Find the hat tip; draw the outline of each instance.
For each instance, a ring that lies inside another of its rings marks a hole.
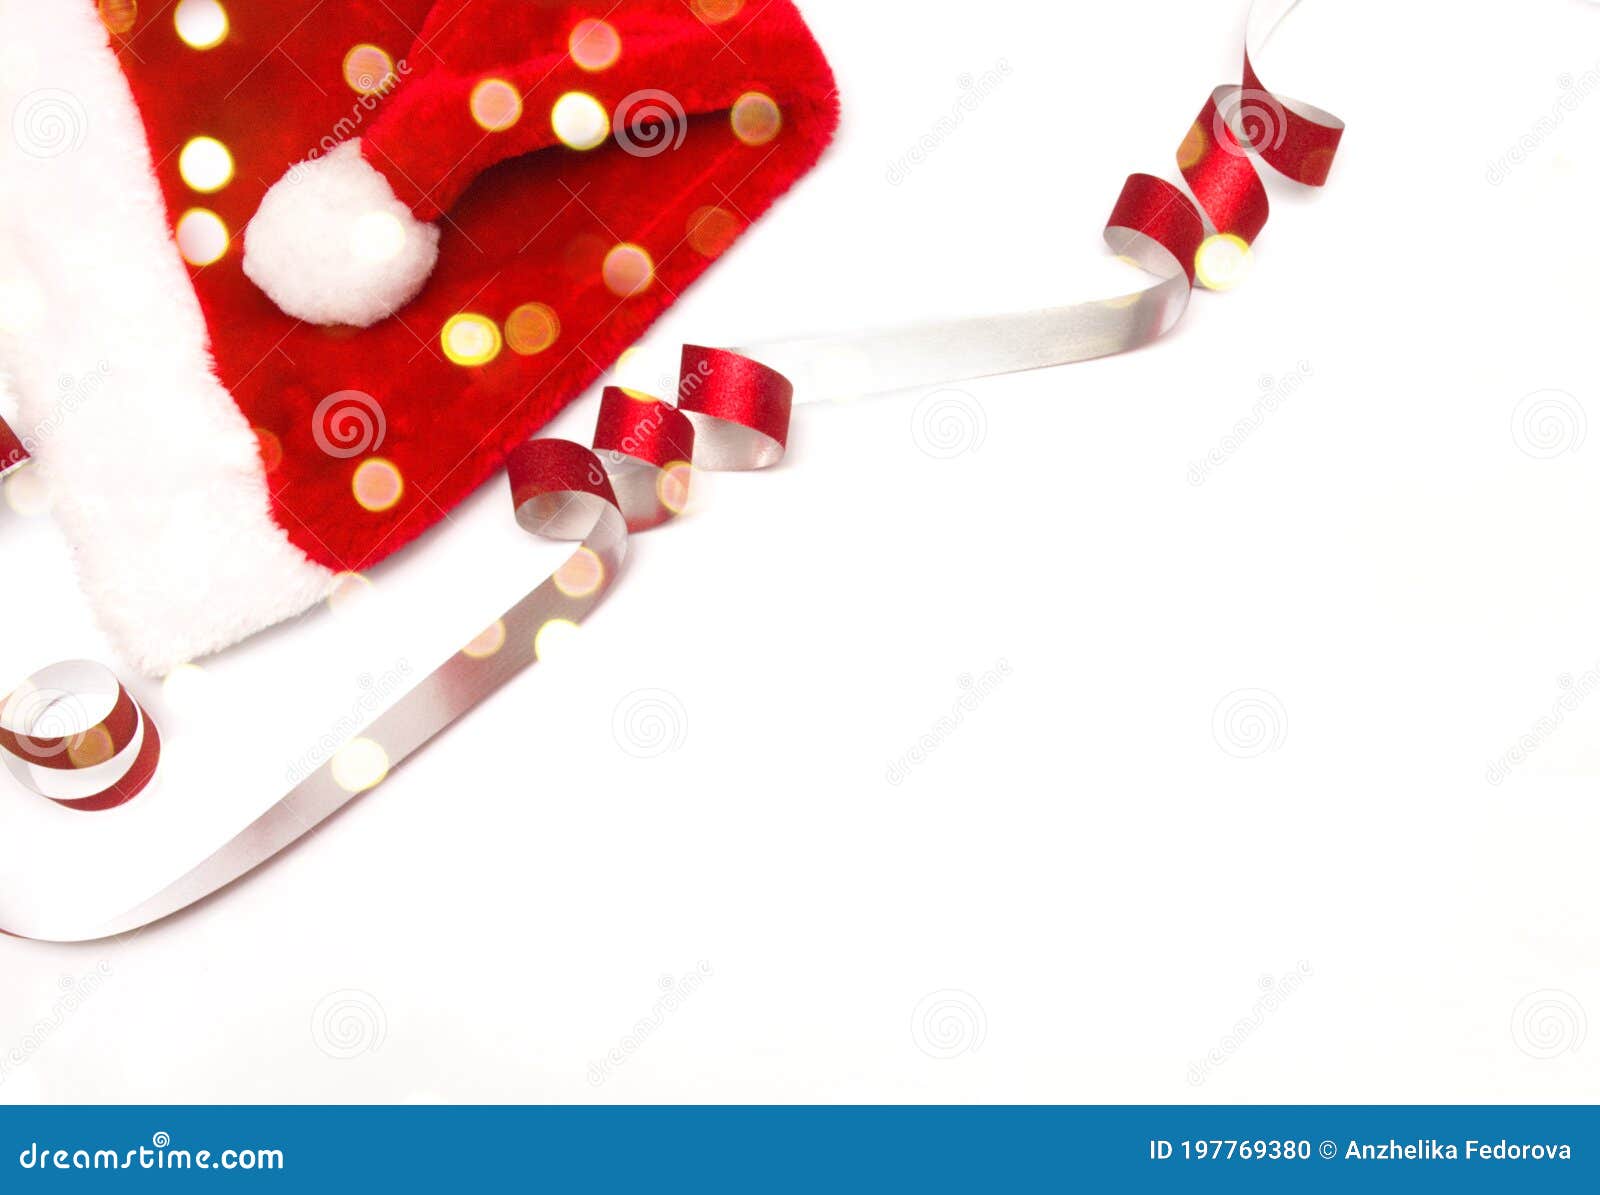
[[[396,196],[386,179],[364,159],[358,139],[345,142],[329,153],[297,164],[268,190],[245,232],[243,272],[287,314],[314,324],[368,327],[399,310],[420,291],[437,261],[439,230],[433,224],[418,220]]]

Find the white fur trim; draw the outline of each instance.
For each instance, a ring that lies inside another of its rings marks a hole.
[[[193,288],[172,240],[134,101],[90,0],[43,4],[35,0],[0,0],[0,114],[14,131],[35,115],[34,136],[0,136],[0,287],[22,294],[12,328],[0,319],[0,353],[20,398],[21,425],[51,483],[57,514],[74,548],[81,582],[103,626],[132,663],[152,675],[221,648],[310,607],[330,590],[333,574],[305,558],[274,520],[252,429],[212,372],[207,332]]]
[[[267,191],[245,233],[244,271],[285,313],[313,323],[368,326],[398,311],[421,289],[437,261],[439,229],[415,218],[381,174],[362,158],[359,139],[345,142],[326,155],[297,164]]]

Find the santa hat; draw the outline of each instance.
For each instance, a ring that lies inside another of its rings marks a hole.
[[[180,0],[172,6],[126,0],[0,0],[1,91],[13,136],[0,153],[0,200],[8,214],[9,253],[0,258],[0,356],[21,397],[14,427],[52,479],[57,509],[99,618],[133,663],[156,673],[229,644],[317,602],[343,572],[366,569],[434,524],[597,376],[821,155],[838,121],[833,76],[790,0],[321,0]]]

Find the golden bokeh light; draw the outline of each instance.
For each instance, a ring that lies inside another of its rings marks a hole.
[[[552,107],[551,122],[554,133],[563,144],[578,150],[590,150],[605,142],[610,134],[610,120],[605,108],[596,98],[586,93],[574,91],[561,95]]]
[[[387,776],[391,765],[388,753],[380,744],[369,738],[356,738],[338,751],[330,762],[333,780],[342,790],[353,794],[367,791],[379,785]]]
[[[229,29],[229,21],[226,11],[218,0],[180,0],[174,11],[174,26],[179,37],[186,45],[199,50],[208,50],[221,43],[227,36]]]
[[[24,517],[38,516],[48,513],[53,504],[53,493],[42,471],[30,466],[9,474],[4,480],[6,504],[17,514]]]
[[[372,582],[360,572],[345,571],[335,577],[328,594],[327,600],[330,610],[336,615],[347,615],[360,608],[366,598],[372,593]]]
[[[115,743],[110,733],[103,724],[98,724],[81,733],[71,736],[67,742],[67,755],[73,767],[81,769],[100,765],[112,759],[116,753]]]
[[[767,94],[752,91],[742,95],[734,102],[730,117],[733,132],[740,141],[749,146],[759,146],[767,144],[777,137],[782,127],[782,113],[776,102]]]
[[[671,463],[660,473],[657,484],[657,495],[661,506],[675,515],[681,515],[689,504],[693,474],[692,466],[686,462]]]
[[[741,11],[745,0],[691,0],[691,8],[703,21],[713,24],[721,23],[731,19]]]
[[[617,61],[621,53],[621,39],[615,28],[606,21],[597,19],[586,19],[579,22],[573,29],[569,38],[569,52],[574,62],[584,71],[597,72],[607,69]]]
[[[185,709],[202,709],[210,699],[212,686],[210,677],[198,664],[186,663],[175,668],[165,676],[162,683],[163,697],[170,705]]]
[[[535,634],[534,645],[536,658],[540,661],[545,661],[561,651],[568,646],[579,631],[578,625],[570,620],[557,618],[545,622]]]
[[[633,345],[621,352],[613,364],[608,380],[610,384],[621,389],[626,396],[635,401],[651,404],[657,403],[656,392],[670,392],[676,382],[677,364],[676,355],[655,349],[647,352],[641,345]]]
[[[98,0],[97,7],[102,23],[109,32],[120,35],[129,32],[137,21],[138,9],[137,0]]]
[[[185,144],[179,155],[179,173],[186,185],[197,192],[209,194],[220,190],[232,180],[235,168],[231,153],[223,143],[209,136],[195,136]]]
[[[498,653],[506,643],[507,631],[503,620],[496,620],[462,649],[462,653],[472,659],[487,659]]]
[[[451,317],[441,329],[441,346],[447,358],[453,363],[466,367],[478,367],[493,361],[500,353],[503,343],[499,328],[495,322],[478,313],[463,312]]]
[[[559,338],[561,329],[560,319],[553,309],[543,303],[532,302],[519,305],[505,320],[505,340],[512,351],[520,355],[529,356],[544,352],[554,345]]]
[[[182,214],[177,223],[175,234],[178,247],[185,260],[194,266],[208,266],[227,254],[229,243],[229,234],[226,226],[216,213],[204,208],[192,208]]]
[[[381,513],[392,509],[400,500],[404,491],[404,479],[398,467],[392,462],[384,458],[374,457],[360,463],[352,476],[352,492],[358,504],[367,511]]]
[[[366,42],[352,47],[344,57],[342,69],[343,78],[347,85],[360,96],[379,94],[392,85],[395,69],[394,61],[388,53],[380,47]]]
[[[497,78],[487,78],[476,84],[470,95],[469,106],[473,120],[482,128],[490,132],[499,132],[511,128],[521,119],[523,107],[521,95],[510,82]]]
[[[592,595],[601,587],[605,578],[604,564],[596,553],[588,547],[581,547],[554,573],[553,580],[558,590],[570,598],[582,598]]]
[[[654,264],[648,252],[638,245],[624,243],[616,246],[607,253],[602,268],[603,279],[608,289],[621,298],[632,297],[649,290],[654,278]]]
[[[718,206],[706,206],[697,209],[690,217],[687,227],[687,239],[690,246],[697,253],[708,258],[716,258],[729,248],[741,231],[741,222],[733,212]]]
[[[264,472],[270,475],[281,466],[284,456],[284,451],[280,437],[276,433],[261,427],[254,427],[253,432],[257,440],[258,448]]]
[[[1252,260],[1252,252],[1249,244],[1237,235],[1229,233],[1219,233],[1206,237],[1195,254],[1195,272],[1197,279],[1209,289],[1217,291],[1229,290],[1240,284],[1249,273]]]

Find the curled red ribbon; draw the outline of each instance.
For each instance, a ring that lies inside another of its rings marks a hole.
[[[190,906],[254,869],[358,796],[380,784],[395,766],[537,660],[555,629],[578,625],[610,592],[623,564],[630,534],[666,522],[683,510],[693,469],[740,470],[767,468],[780,462],[786,449],[793,390],[786,378],[754,361],[728,351],[686,346],[677,404],[613,387],[604,392],[593,449],[554,438],[519,445],[507,461],[516,519],[531,532],[580,544],[559,569],[366,727],[320,767],[204,861],[130,910],[94,924],[9,925],[0,933],[56,941],[92,940],[130,931]],[[126,801],[148,782],[158,745],[153,727],[108,673],[46,671],[37,677],[82,700],[85,685],[117,691],[100,723],[115,744],[126,739],[130,725],[146,730],[137,759],[117,790]],[[27,767],[41,767],[55,744],[12,735],[0,747],[29,756]]]
[[[1234,236],[1249,246],[1258,236],[1270,215],[1267,193],[1251,159],[1250,150],[1283,175],[1307,186],[1324,186],[1344,130],[1343,122],[1319,108],[1266,91],[1253,67],[1247,45],[1244,57],[1243,86],[1223,85],[1213,91],[1176,152],[1179,169],[1195,200],[1162,179],[1138,172],[1128,177],[1107,224],[1106,237],[1113,247],[1147,264],[1133,238],[1145,236],[1174,256],[1194,284],[1197,259],[1210,227],[1218,234]]]
[[[32,676],[0,703],[0,754],[8,770],[32,791],[67,808],[83,811],[105,810],[124,804],[143,790],[154,777],[160,754],[160,737],[154,724],[110,671],[90,661],[74,661],[53,665]]]
[[[0,478],[4,478],[9,473],[27,463],[32,458],[21,440],[4,420],[0,417]]]

